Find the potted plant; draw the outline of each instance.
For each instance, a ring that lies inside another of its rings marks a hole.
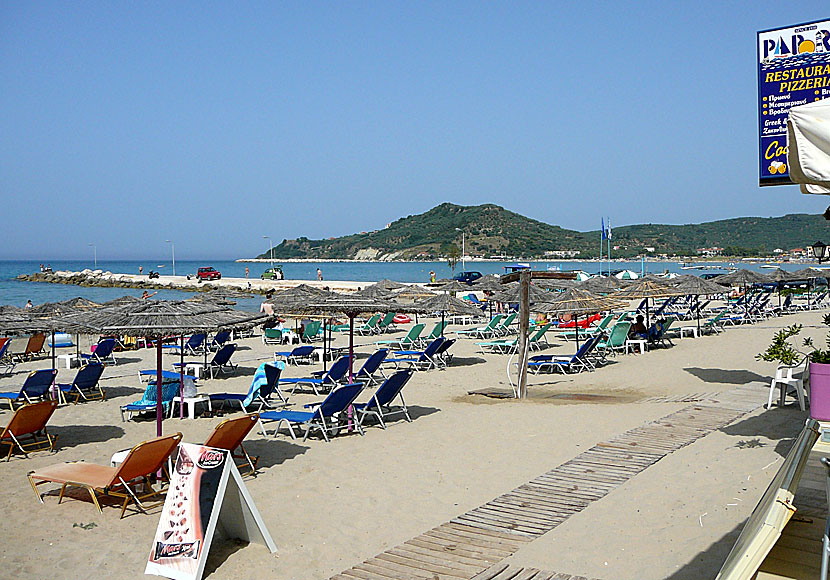
[[[804,361],[806,355],[795,348],[788,340],[802,331],[802,325],[794,324],[779,331],[775,334],[772,341],[765,351],[756,355],[756,359],[768,362],[778,362],[774,381],[771,387],[770,396],[771,405],[773,390],[776,383],[782,383],[782,389],[786,389],[794,378],[793,373],[798,374],[799,361]],[[803,380],[807,378],[805,361],[805,368],[801,371]],[[806,338],[805,346],[812,347],[811,343]],[[784,395],[782,390],[782,400]]]
[[[815,346],[810,338],[804,338],[804,346],[812,349],[808,354],[810,362],[809,367],[810,393],[810,416],[816,420],[825,421],[830,421],[830,333],[829,331],[825,341],[825,348],[821,349]],[[830,314],[826,314],[823,318],[823,325],[830,327]]]

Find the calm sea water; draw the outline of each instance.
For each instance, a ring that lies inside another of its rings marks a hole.
[[[428,283],[430,270],[434,270],[438,278],[450,278],[453,272],[445,262],[387,262],[364,263],[341,262],[282,263],[286,279],[301,280],[315,280],[318,267],[322,270],[324,279],[374,282],[386,278],[403,282]],[[111,300],[126,294],[140,296],[142,290],[115,288],[93,288],[68,285],[16,281],[16,275],[40,271],[40,263],[30,261],[0,261],[0,305],[10,304],[22,307],[30,298],[34,304],[60,301],[80,296],[99,302]],[[192,274],[201,266],[214,266],[226,277],[245,277],[245,266],[249,268],[251,278],[257,278],[270,265],[266,263],[239,263],[232,261],[176,261],[176,275]],[[139,266],[143,266],[145,275],[151,269],[167,274],[172,273],[172,264],[152,261],[98,261],[97,268],[115,273],[138,273]],[[633,262],[612,262],[612,269],[629,269],[639,273],[643,270],[647,273],[680,272],[682,264],[677,262]],[[534,269],[583,270],[590,273],[599,272],[599,262],[570,262],[540,261],[530,263]],[[484,273],[504,273],[504,266],[513,262],[466,262],[466,269]],[[92,260],[51,262],[52,269],[77,271],[95,268]],[[236,307],[245,310],[258,311],[262,298],[258,296],[250,299],[240,299]],[[159,290],[158,299],[184,299],[194,295],[189,292]],[[784,264],[783,269],[792,270],[803,268],[803,264]],[[760,270],[760,263],[744,266]],[[711,266],[725,266],[725,263],[706,263]],[[460,262],[456,268],[456,273],[462,270]],[[700,274],[703,270],[686,271]],[[602,267],[604,271],[609,267],[606,262]]]

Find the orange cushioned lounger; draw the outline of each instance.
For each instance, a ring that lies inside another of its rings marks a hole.
[[[241,466],[237,462],[237,467],[246,466],[251,470],[244,473],[255,473],[259,457],[257,456],[251,458],[245,450],[242,441],[256,424],[258,420],[258,414],[249,414],[244,416],[223,421],[216,426],[214,430],[205,443],[205,446],[228,450],[232,452],[238,448],[241,453],[233,455],[234,459],[243,459],[244,461]]]
[[[33,404],[24,405],[16,410],[8,425],[0,434],[0,443],[6,444],[11,447],[5,461],[9,461],[15,449],[19,449],[28,458],[27,450],[38,450],[47,448],[52,452],[57,437],[49,434],[46,429],[46,425],[59,403],[53,399]]]
[[[158,495],[162,492],[153,488],[149,476],[162,469],[166,460],[179,444],[182,438],[181,432],[171,435],[146,441],[133,447],[118,468],[82,462],[61,463],[28,473],[30,483],[40,502],[44,503],[36,486],[49,482],[62,484],[58,503],[61,502],[67,486],[74,486],[86,488],[98,510],[102,511],[95,492],[124,499],[121,512],[122,519],[130,501],[134,501],[139,510],[146,513],[142,500]],[[143,491],[138,491],[139,483],[143,484]]]

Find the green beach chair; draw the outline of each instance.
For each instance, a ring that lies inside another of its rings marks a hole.
[[[712,333],[719,333],[724,330],[723,326],[721,324],[721,320],[727,315],[728,310],[722,311],[714,317],[707,320],[700,325],[700,334],[702,335]]]
[[[408,333],[402,339],[396,339],[376,341],[375,344],[383,346],[388,346],[394,349],[402,350],[409,349],[413,349],[417,347],[420,336],[425,326],[424,324],[420,323],[412,326]]]
[[[443,336],[444,332],[449,324],[449,321],[444,321],[443,323],[440,321],[435,324],[435,325],[430,333],[425,337],[420,337],[418,340],[418,344],[419,348],[424,348],[435,339]]]
[[[304,328],[303,333],[301,340],[305,342],[310,342],[315,341],[319,339],[319,332],[322,324],[320,320],[316,321],[312,321],[306,324]]]
[[[386,313],[382,320],[378,323],[377,328],[378,328],[377,333],[392,332],[397,329],[393,323],[396,313],[390,312]]]
[[[499,323],[503,317],[503,314],[497,314],[488,322],[487,326],[464,330],[456,331],[456,334],[463,336],[471,336],[477,338],[488,338],[494,336],[495,332],[494,329]]]
[[[364,335],[374,334],[378,332],[378,324],[380,320],[381,314],[373,314],[364,324],[359,327],[355,327],[355,332]]]
[[[514,312],[505,317],[501,323],[497,326],[493,328],[494,335],[499,336],[505,336],[511,333],[512,329],[511,326],[517,317],[518,313]]]
[[[597,348],[606,354],[614,354],[618,351],[627,351],[626,341],[631,327],[631,322],[618,322],[611,330],[607,339],[601,341],[597,344]]]

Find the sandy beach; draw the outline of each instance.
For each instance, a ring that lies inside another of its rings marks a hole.
[[[328,443],[319,438],[293,441],[285,432],[267,437],[251,432],[245,447],[261,458],[258,476],[245,481],[279,549],[274,556],[260,545],[215,545],[207,566],[207,577],[328,578],[445,523],[561,465],[600,442],[736,389],[744,389],[758,399],[754,409],[671,453],[505,558],[506,562],[591,578],[692,579],[713,577],[808,415],[793,405],[763,410],[773,365],[754,360],[778,328],[797,322],[805,325],[804,335],[823,338],[822,312],[806,312],[737,327],[717,335],[676,340],[673,347],[615,357],[606,367],[576,375],[530,375],[528,400],[499,400],[467,393],[484,388],[508,390],[505,355],[481,355],[471,339],[458,340],[450,368],[417,373],[403,391],[414,421],[394,420],[385,431],[372,425],[364,435],[340,435]],[[118,363],[104,370],[107,400],[60,407],[49,424],[59,437],[57,453],[38,452],[0,464],[2,514],[7,533],[1,549],[5,578],[77,578],[89,575],[141,579],[160,511],[118,519],[118,509],[106,506],[100,515],[82,491],[57,504],[57,486],[46,487],[45,506],[38,503],[25,475],[29,471],[63,461],[85,461],[108,464],[111,454],[155,435],[154,420],[121,421],[118,407],[142,397],[137,370],[154,366],[154,350],[118,352]],[[255,368],[278,349],[257,337],[237,340],[239,370],[231,376],[199,381],[199,393],[247,392]],[[221,418],[165,419],[164,432],[182,431],[186,442],[202,443]],[[49,366],[48,358],[18,365],[13,376],[0,379],[0,391],[15,390],[29,370]],[[288,366],[283,377],[304,376],[322,366]],[[357,337],[361,359],[370,354],[375,337]],[[571,354],[575,344],[557,340],[549,352]],[[313,395],[297,393],[290,401],[299,405],[319,399]],[[59,368],[58,382],[70,382],[76,371]],[[92,337],[83,337],[81,347],[88,351]],[[2,410],[0,422],[6,424],[12,413]],[[335,344],[345,345],[348,337],[340,334]],[[177,358],[165,355],[166,369]],[[370,388],[358,400],[368,400]]]

